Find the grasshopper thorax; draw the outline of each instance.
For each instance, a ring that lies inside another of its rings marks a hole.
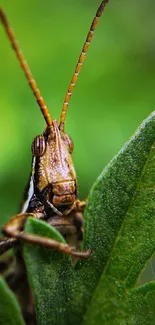
[[[34,186],[40,193],[44,193],[46,195],[46,199],[56,207],[69,206],[73,204],[76,198],[76,175],[72,160],[71,154],[73,150],[73,144],[71,138],[65,133],[59,129],[58,124],[56,120],[54,120],[51,126],[46,128],[43,134],[34,138],[32,145],[33,163],[33,172]]]

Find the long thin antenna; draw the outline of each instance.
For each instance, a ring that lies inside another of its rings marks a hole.
[[[89,31],[87,35],[86,40],[83,47],[76,66],[75,71],[73,74],[68,90],[65,97],[61,114],[60,119],[60,124],[59,128],[63,131],[64,129],[64,125],[69,102],[70,99],[75,85],[82,67],[82,66],[91,41],[93,37],[94,32],[99,21],[100,17],[102,14],[106,5],[109,1],[110,0],[106,0],[102,1],[99,7],[93,20]]]
[[[52,124],[52,119],[48,111],[48,109],[44,101],[43,97],[42,97],[35,81],[28,65],[24,58],[24,57],[20,49],[16,40],[12,29],[8,22],[5,14],[2,8],[0,8],[0,19],[10,40],[12,46],[20,63],[23,70],[36,99],[39,106],[43,115],[48,126],[51,126]]]

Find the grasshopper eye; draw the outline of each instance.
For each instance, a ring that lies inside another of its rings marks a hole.
[[[32,144],[32,154],[37,157],[42,156],[44,154],[45,150],[45,140],[43,136],[36,136],[33,141]]]

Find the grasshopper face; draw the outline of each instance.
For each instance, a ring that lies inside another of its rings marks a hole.
[[[60,207],[66,205],[72,205],[76,198],[76,175],[72,160],[71,154],[73,150],[73,146],[71,138],[67,134],[62,131],[60,131],[56,120],[54,120],[51,127],[47,127],[45,131],[42,136],[37,136],[34,140],[32,144],[33,162],[33,172],[34,190],[37,186],[39,192],[45,193],[46,199],[56,207]]]

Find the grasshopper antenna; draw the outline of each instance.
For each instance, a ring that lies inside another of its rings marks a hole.
[[[89,31],[87,35],[86,40],[83,47],[76,66],[75,71],[73,74],[68,90],[65,97],[61,114],[60,119],[60,123],[59,127],[61,131],[64,131],[64,125],[69,102],[70,99],[77,80],[80,72],[87,52],[95,30],[101,16],[107,3],[109,2],[109,0],[106,0],[102,1],[99,7],[93,20]]]
[[[30,69],[26,61],[25,60],[23,55],[18,45],[17,41],[15,37],[12,29],[10,25],[2,8],[0,6],[0,19],[10,40],[12,46],[20,63],[23,70],[36,99],[39,106],[46,122],[48,127],[52,125],[52,119],[48,111],[48,109],[44,101],[43,97],[42,97],[38,88],[35,80],[34,79]]]

